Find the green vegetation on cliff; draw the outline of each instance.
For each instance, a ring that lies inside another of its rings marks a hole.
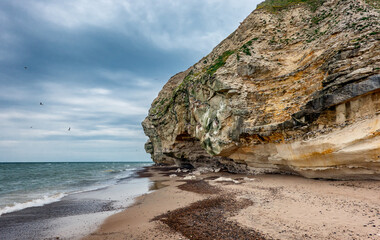
[[[380,9],[380,0],[366,0],[366,2],[372,6],[377,9]]]
[[[294,5],[299,4],[305,3],[309,5],[314,12],[325,0],[265,0],[265,1],[259,4],[258,3],[257,9],[265,9],[273,12],[281,10]]]
[[[173,107],[175,102],[178,101],[182,103],[187,108],[189,105],[189,99],[190,95],[194,95],[193,85],[200,82],[204,81],[214,74],[219,68],[225,65],[227,60],[235,51],[233,50],[228,50],[223,53],[215,59],[211,65],[205,68],[202,75],[201,72],[195,73],[191,70],[187,75],[177,87],[173,89],[172,93],[170,97],[157,100],[153,103],[149,112],[150,114],[154,115],[158,118],[163,117],[169,110],[169,109]],[[249,45],[251,45],[251,40]],[[188,91],[191,89],[191,92]]]
[[[221,67],[225,65],[226,61],[230,55],[231,55],[236,51],[228,50],[230,51],[226,51],[220,56],[215,60],[214,64],[210,66],[207,70],[207,73],[211,75],[212,75]]]

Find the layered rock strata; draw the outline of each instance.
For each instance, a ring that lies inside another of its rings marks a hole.
[[[164,87],[152,104],[149,114],[142,124],[149,141],[144,146],[155,162],[161,164],[176,164],[182,167],[223,167],[232,172],[244,172],[248,174],[265,173],[290,173],[312,178],[352,179],[363,178],[380,179],[380,15],[376,0],[312,0],[297,4],[289,0],[286,6],[278,6],[274,3],[288,1],[267,0],[248,16],[231,35],[214,48],[212,52],[187,70],[172,77]]]

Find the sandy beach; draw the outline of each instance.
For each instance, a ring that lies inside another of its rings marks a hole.
[[[155,191],[138,197],[133,205],[124,211],[111,216],[94,232],[83,239],[380,239],[380,181],[334,181],[307,179],[298,176],[282,175],[265,175],[249,176],[219,172],[212,172],[194,175],[195,179],[189,180],[184,179],[189,173],[177,172],[176,168],[164,167],[150,167],[139,173],[141,177],[149,177],[154,184]]]

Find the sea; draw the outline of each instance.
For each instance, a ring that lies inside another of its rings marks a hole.
[[[147,179],[137,178],[136,172],[146,166],[152,165],[152,163],[142,162],[58,162],[52,163],[0,163],[0,239],[19,239],[25,236],[29,238],[40,239],[58,238],[77,239],[94,230],[107,217],[126,208],[133,203],[134,198],[150,191],[151,182]]]

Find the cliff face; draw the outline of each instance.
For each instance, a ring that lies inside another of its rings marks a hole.
[[[230,172],[261,173],[290,173],[312,178],[330,178],[341,179],[364,178],[380,179],[380,17],[377,0],[312,0],[297,4],[292,1],[266,0],[244,20],[236,31],[214,48],[212,52],[186,71],[173,76],[163,88],[152,104],[149,114],[142,124],[149,140],[144,147],[156,163],[193,167],[206,166],[227,168]]]

